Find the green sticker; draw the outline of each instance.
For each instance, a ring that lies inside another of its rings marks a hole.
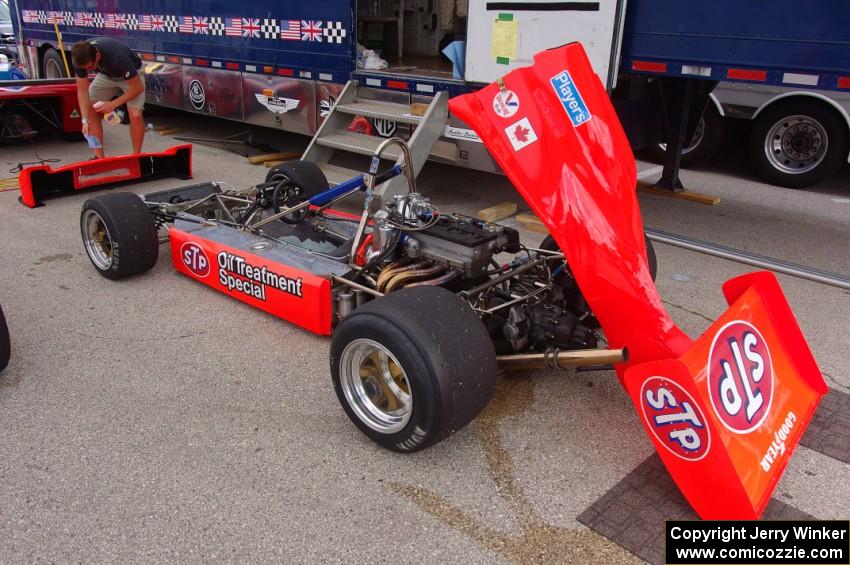
[[[498,20],[505,21],[512,21],[513,19],[513,14],[507,13],[500,13],[498,16]]]
[[[509,65],[510,63],[510,59],[506,57],[497,57],[496,59],[496,63],[498,64]]]

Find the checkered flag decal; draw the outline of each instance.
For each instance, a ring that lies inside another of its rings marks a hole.
[[[61,24],[65,26],[74,26],[74,16],[72,12],[68,11],[62,11]]]
[[[279,21],[275,19],[263,19],[260,27],[260,31],[263,38],[268,39],[277,39],[279,36],[281,31]]]
[[[346,36],[347,32],[344,26],[343,22],[325,22],[325,26],[323,30],[323,34],[327,42],[341,44]]]
[[[137,14],[129,14],[126,16],[127,28],[130,30],[139,30],[139,22]]]
[[[209,33],[214,36],[224,36],[226,27],[225,25],[224,18],[220,17],[210,17],[208,27]]]
[[[179,30],[179,21],[177,15],[165,15],[163,27],[165,32],[177,33]]]
[[[47,24],[48,22],[48,17],[46,12],[40,9],[37,13],[37,23],[42,24]]]
[[[102,28],[104,27],[105,19],[103,14],[101,13],[97,13],[97,12],[93,14],[93,27],[98,28]]]

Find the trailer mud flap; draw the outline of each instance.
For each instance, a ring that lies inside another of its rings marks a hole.
[[[186,144],[173,147],[159,153],[148,153],[120,156],[81,162],[54,169],[44,165],[22,169],[19,178],[21,192],[20,201],[27,207],[33,208],[43,205],[42,200],[47,197],[60,195],[68,192],[123,182],[138,180],[149,180],[166,177],[191,178],[192,174],[191,156],[192,152],[192,145]]]
[[[635,158],[606,92],[592,68],[581,45],[574,43],[536,54],[532,66],[517,69],[479,91],[449,100],[450,111],[476,131],[500,166],[560,246],[585,299],[602,326],[610,347],[628,349],[628,360],[615,366],[618,376],[632,398],[652,440],[672,476],[699,515],[704,518],[758,518],[827,387],[773,274],[761,272],[732,279],[723,288],[731,308],[700,338],[694,342],[674,322],[666,310],[648,268],[643,229],[636,192]]]
[[[625,386],[656,449],[685,497],[703,519],[755,519],[760,516],[827,387],[774,275],[766,272],[757,272],[729,280],[723,288],[730,306],[680,358],[643,363],[625,371]]]

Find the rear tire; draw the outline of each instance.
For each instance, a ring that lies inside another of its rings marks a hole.
[[[42,61],[42,67],[43,77],[48,79],[67,78],[68,76],[62,56],[56,49],[50,48],[45,51]]]
[[[343,320],[333,335],[330,354],[332,380],[339,401],[350,420],[368,437],[385,448],[401,452],[417,451],[436,443],[468,424],[487,404],[495,389],[497,367],[494,346],[482,322],[463,299],[440,287],[416,287],[397,291],[361,306]]]
[[[84,203],[81,213],[80,223],[83,242],[88,256],[96,270],[106,278],[116,280],[147,271],[155,265],[158,257],[159,243],[154,218],[141,198],[133,193],[112,193],[91,198]]]
[[[833,176],[848,159],[848,130],[846,122],[833,110],[813,100],[794,100],[781,103],[767,109],[758,117],[751,132],[749,147],[750,154],[755,170],[766,182],[789,188],[803,188],[810,187]]]
[[[8,328],[2,308],[0,306],[0,372],[2,372],[7,366],[9,362],[11,354],[11,342]]]

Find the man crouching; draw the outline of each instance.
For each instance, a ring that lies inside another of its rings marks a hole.
[[[75,43],[71,50],[72,61],[75,68],[78,100],[82,116],[82,131],[85,136],[94,135],[100,142],[101,147],[94,149],[95,156],[104,158],[102,118],[123,104],[127,105],[130,121],[130,136],[133,147],[133,153],[141,153],[145,133],[142,111],[145,99],[145,89],[144,82],[138,73],[142,63],[140,58],[125,45],[111,38],[95,38]],[[89,85],[87,75],[91,72],[97,72],[94,79]],[[95,109],[94,104],[98,102],[102,102]]]

